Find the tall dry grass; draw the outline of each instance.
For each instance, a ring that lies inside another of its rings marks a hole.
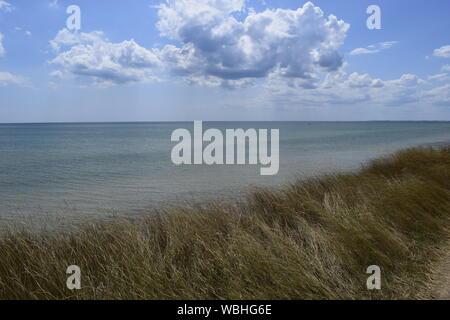
[[[28,231],[9,231],[0,238],[0,299],[411,299],[431,297],[430,272],[449,236],[450,198],[450,148],[436,149],[411,149],[374,161],[356,173],[332,174],[297,182],[279,189],[256,189],[242,203],[215,202],[172,208],[139,219],[89,223],[72,232],[57,232],[38,234]],[[382,270],[382,291],[369,291],[366,287],[366,267],[377,264]],[[75,264],[82,269],[82,290],[71,291],[66,288],[66,267]]]

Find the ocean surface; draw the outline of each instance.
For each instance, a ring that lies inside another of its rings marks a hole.
[[[175,143],[170,140],[172,131],[178,128],[193,130],[193,122],[180,123],[101,123],[47,124],[0,124],[0,220],[12,220],[29,216],[46,216],[57,215],[71,219],[83,216],[131,215],[177,201],[236,197],[243,194],[252,186],[264,186],[277,185],[320,173],[332,171],[357,169],[368,160],[407,147],[423,145],[436,145],[450,143],[450,122],[214,122],[204,123],[204,130],[211,127],[223,130],[238,128],[276,128],[280,130],[280,170],[277,176],[260,176],[260,165],[232,166],[226,165],[174,166],[169,155]]]

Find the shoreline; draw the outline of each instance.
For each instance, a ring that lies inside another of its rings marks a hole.
[[[357,172],[329,174],[294,182],[279,188],[256,188],[242,202],[222,201],[189,204],[167,208],[137,219],[117,219],[81,224],[71,232],[34,233],[24,226],[19,230],[10,230],[0,240],[1,259],[0,264],[0,298],[7,299],[245,299],[432,299],[434,294],[429,281],[447,243],[450,227],[450,147],[442,148],[416,148],[401,151],[389,156],[373,160]],[[66,268],[71,265],[79,266],[83,275],[82,290],[70,291],[65,286]],[[382,290],[367,290],[365,269],[372,265],[379,265],[382,271]]]
[[[174,195],[170,198],[160,200],[147,206],[125,207],[119,209],[115,208],[100,207],[96,209],[92,208],[88,209],[82,207],[75,207],[73,199],[67,202],[67,206],[54,206],[54,212],[41,212],[33,211],[31,214],[24,209],[20,209],[14,214],[0,214],[0,223],[15,224],[27,224],[36,226],[45,222],[43,227],[49,227],[58,229],[58,225],[52,226],[47,221],[57,221],[68,220],[64,223],[78,225],[88,221],[109,221],[116,218],[123,219],[134,219],[152,212],[164,211],[166,208],[188,206],[193,203],[205,203],[218,201],[231,202],[239,202],[244,201],[254,190],[268,188],[279,189],[290,184],[294,181],[301,181],[323,176],[335,174],[350,174],[359,171],[369,164],[375,159],[387,156],[405,149],[426,148],[438,148],[450,146],[450,140],[419,144],[416,146],[401,148],[396,151],[386,153],[381,156],[373,158],[369,158],[357,164],[355,164],[350,168],[335,170],[324,169],[309,173],[298,172],[291,177],[270,185],[252,183],[238,187],[230,186],[215,190],[214,194],[204,191],[187,191]]]
[[[266,178],[259,176],[257,166],[173,166],[169,156],[174,143],[169,142],[170,134],[178,125],[96,125],[82,126],[72,125],[62,126],[25,129],[21,128],[3,130],[0,137],[4,141],[0,165],[4,170],[1,175],[0,190],[0,215],[11,221],[15,216],[67,214],[74,220],[79,215],[87,214],[95,216],[109,215],[111,211],[119,214],[128,215],[182,201],[196,199],[208,200],[223,196],[231,200],[250,186],[278,186],[289,182],[295,177],[300,176],[305,178],[328,172],[345,172],[359,169],[361,165],[370,159],[394,152],[402,148],[413,147],[427,144],[440,145],[449,140],[449,127],[447,123],[433,124],[391,124],[387,123],[362,125],[354,122],[347,124],[273,124],[269,128],[280,128],[280,171],[277,176]],[[247,125],[263,129],[267,124],[253,122]],[[245,124],[236,123],[232,127],[248,129]],[[225,124],[219,128],[222,132],[229,125]]]

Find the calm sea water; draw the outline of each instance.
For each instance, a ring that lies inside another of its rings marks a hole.
[[[277,176],[259,176],[259,166],[174,166],[169,157],[174,144],[170,140],[171,132],[177,128],[193,129],[193,123],[152,123],[26,124],[0,124],[0,218],[7,219],[29,215],[63,215],[73,217],[80,215],[90,215],[131,214],[177,200],[236,196],[251,185],[275,185],[291,181],[297,176],[303,177],[329,171],[355,169],[370,158],[377,157],[405,147],[450,142],[450,122],[358,122],[340,123],[318,122],[245,122],[204,123],[204,128],[213,127],[224,130],[228,128],[280,128],[280,170]]]

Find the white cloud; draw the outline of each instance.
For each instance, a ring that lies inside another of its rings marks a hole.
[[[389,41],[387,42],[383,42],[373,45],[371,45],[365,48],[357,48],[351,51],[350,54],[351,55],[371,54],[374,54],[390,48],[399,42],[395,41]]]
[[[348,74],[343,70],[336,72],[327,74],[325,78],[319,81],[316,81],[315,86],[312,90],[306,87],[298,86],[286,86],[285,83],[278,78],[272,78],[266,86],[270,93],[264,99],[275,104],[279,104],[315,108],[342,105],[381,106],[395,107],[417,103],[422,100],[426,87],[426,82],[415,75],[410,74],[406,74],[397,79],[389,80],[374,79],[367,74],[360,74],[355,72]]]
[[[80,44],[85,44],[102,42],[103,32],[99,31],[95,31],[88,33],[71,33],[68,29],[64,28],[58,32],[54,39],[50,41],[50,45],[55,51],[59,51],[63,47],[67,47]]]
[[[27,81],[26,80],[25,78],[12,74],[8,72],[4,72],[0,71],[0,86],[15,85],[25,85]],[[0,57],[1,57],[5,54],[5,50],[2,44],[3,36],[0,32]]]
[[[252,11],[244,18],[239,20],[233,16],[237,13],[242,13],[244,9],[244,0],[185,0],[183,1],[169,1],[165,4],[158,6],[159,21],[157,25],[162,35],[180,43],[180,46],[168,45],[159,52],[162,61],[172,73],[202,84],[209,83],[231,85],[235,82],[250,82],[258,78],[268,77],[271,73],[275,73],[287,79],[311,79],[315,73],[325,73],[338,70],[344,64],[338,51],[345,38],[349,25],[333,16],[325,17],[321,9],[309,2],[297,10],[269,9],[259,13]]]
[[[87,33],[72,33],[66,29],[61,30],[49,43],[58,56],[51,62],[62,66],[64,70],[74,75],[94,78],[95,82],[104,82],[117,84],[150,80],[156,71],[166,70],[173,76],[181,77],[190,83],[208,86],[243,87],[253,84],[257,78],[267,78],[273,74],[288,81],[300,83],[309,87],[320,75],[339,70],[344,62],[338,51],[344,41],[349,25],[333,16],[325,17],[321,9],[309,2],[297,10],[268,9],[260,13],[250,11],[243,19],[237,20],[234,15],[238,13],[244,14],[244,0],[170,0],[163,4],[157,6],[159,19],[157,26],[162,36],[167,37],[179,45],[167,45],[161,49],[145,49],[132,40],[119,43],[112,43],[105,40],[103,33],[98,31]]]
[[[28,36],[31,36],[32,35],[31,31],[27,30],[24,30],[20,27],[17,26],[13,29],[18,32],[24,31],[23,32],[24,34]]]
[[[20,85],[24,85],[26,82],[26,80],[20,76],[14,75],[8,72],[0,72],[0,86],[5,86],[13,84]]]
[[[424,93],[424,99],[429,100],[427,101],[431,103],[438,106],[450,106],[450,84],[446,84],[444,85],[439,87],[433,88],[429,90]]]
[[[370,87],[379,88],[384,86],[384,83],[379,79],[373,79],[367,74],[359,74],[355,72],[351,74],[350,74],[347,80],[344,82],[348,87],[353,88],[365,88]]]
[[[357,48],[350,52],[350,55],[355,55],[368,54],[372,54],[380,51],[371,50],[366,48]]]
[[[9,3],[5,1],[1,0],[0,1],[0,10],[2,10],[6,12],[10,12],[14,10],[15,9],[14,6],[13,6]]]
[[[54,77],[55,78],[63,78],[63,73],[59,70],[54,70],[56,71],[52,71],[50,74],[50,76]]]
[[[0,57],[4,56],[5,54],[5,50],[2,43],[4,35],[3,37],[3,34],[0,33]]]
[[[441,71],[446,72],[450,72],[450,65],[444,65],[443,67],[442,65]]]
[[[441,74],[437,74],[428,76],[429,81],[430,80],[445,81],[450,79],[450,78],[447,73],[439,73]]]
[[[72,33],[66,29],[62,29],[50,43],[53,48],[57,52],[57,56],[50,63],[61,66],[65,72],[78,77],[86,77],[92,79],[94,83],[100,86],[146,81],[155,81],[156,79],[152,70],[160,66],[159,59],[155,53],[140,46],[133,40],[125,41],[118,43],[109,42],[103,37],[103,33],[98,31],[87,33]]]
[[[450,58],[450,45],[446,45],[434,50],[433,55],[437,57],[444,58]]]
[[[0,86],[15,85],[26,85],[27,82],[25,78],[12,74],[8,72],[4,72],[0,71]],[[0,57],[4,56],[5,52],[5,50],[2,44],[3,36],[0,32]],[[1,0],[0,2],[0,6],[2,4]]]
[[[50,43],[57,56],[50,62],[61,67],[50,75],[56,79],[70,77],[86,79],[91,83],[102,86],[133,83],[156,80],[156,75],[165,72],[174,77],[180,77],[189,83],[205,86],[219,86],[227,88],[239,88],[265,82],[267,100],[313,107],[344,104],[387,106],[392,107],[427,102],[438,105],[445,105],[448,101],[447,86],[430,89],[435,80],[445,81],[445,74],[431,75],[428,83],[413,74],[405,74],[395,80],[382,80],[358,72],[346,73],[346,65],[338,51],[345,39],[349,25],[333,16],[326,17],[320,9],[309,2],[297,10],[269,9],[259,13],[245,9],[244,0],[169,0],[164,4],[158,6],[158,28],[162,36],[168,38],[172,43],[159,49],[146,49],[132,40],[115,43],[108,41],[102,32],[72,33],[65,29],[61,30]],[[352,55],[374,53],[391,48],[398,42],[388,41],[353,50]],[[450,65],[442,66],[442,71],[450,71]]]
[[[424,83],[424,80],[420,79],[418,76],[411,74],[404,74],[397,80],[391,80],[390,83],[401,86],[408,87],[413,87]]]

